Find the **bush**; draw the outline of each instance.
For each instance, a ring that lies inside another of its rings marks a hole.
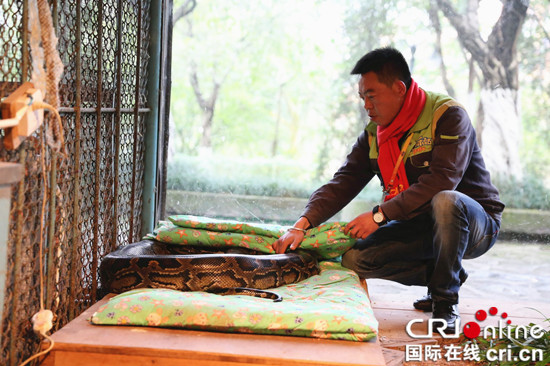
[[[177,155],[168,162],[167,188],[171,190],[181,190],[202,192],[227,193],[247,195],[306,198],[324,182],[316,182],[312,180],[313,172],[304,170],[302,166],[293,161],[281,159],[248,159],[244,161],[238,161],[234,159],[216,156],[212,156],[208,158],[202,158],[183,155]],[[376,179],[360,194],[359,198],[374,201],[380,200],[381,195],[378,180]]]
[[[546,187],[541,179],[531,174],[527,174],[521,181],[514,178],[494,177],[494,183],[499,190],[501,200],[505,203],[507,208],[516,208],[531,209],[550,210],[550,190]]]
[[[182,190],[202,192],[225,193],[264,196],[308,198],[323,182],[315,182],[311,179],[313,173],[305,170],[297,162],[281,159],[249,159],[241,161],[234,158],[228,158],[217,156],[202,158],[183,155],[178,155],[168,162],[168,169],[167,188],[173,190]],[[544,186],[542,180],[531,174],[527,174],[522,181],[512,178],[494,177],[493,181],[499,190],[501,199],[505,203],[507,208],[516,208],[550,210],[550,190]],[[358,198],[375,202],[380,200],[381,192],[378,179],[374,179],[360,194]]]
[[[168,162],[168,170],[167,185],[168,189],[207,192],[267,196],[292,197],[303,197],[307,198],[316,187],[316,185],[302,182],[307,173],[299,170],[295,163],[278,160],[252,159],[245,161],[237,161],[233,159],[214,157],[207,159],[180,155]]]

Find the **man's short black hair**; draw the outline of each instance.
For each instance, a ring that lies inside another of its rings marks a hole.
[[[353,75],[362,75],[372,71],[378,76],[379,81],[389,86],[391,86],[396,79],[403,81],[408,89],[411,83],[411,74],[407,63],[404,57],[397,49],[390,47],[376,49],[371,51],[362,57],[356,64],[351,73]]]

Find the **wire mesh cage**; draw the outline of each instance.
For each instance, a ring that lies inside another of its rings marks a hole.
[[[64,128],[66,157],[44,147],[44,130],[40,129],[24,141],[18,149],[10,151],[0,147],[0,161],[19,162],[25,167],[25,178],[12,189],[7,255],[7,267],[2,328],[0,365],[16,365],[40,348],[40,340],[32,331],[31,317],[40,307],[41,287],[44,292],[45,306],[55,314],[54,332],[98,300],[98,266],[102,257],[116,247],[137,240],[141,232],[142,196],[144,182],[145,122],[148,112],[147,77],[150,35],[150,0],[110,0],[98,1],[76,0],[49,1],[64,70],[59,88],[60,114]],[[20,85],[31,78],[32,62],[29,47],[28,1],[2,0],[0,4],[0,97],[6,97]],[[43,246],[43,286],[40,285],[40,242]],[[46,170],[39,163],[44,158]]]

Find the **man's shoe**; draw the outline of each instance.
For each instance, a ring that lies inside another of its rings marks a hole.
[[[416,300],[413,304],[414,308],[425,312],[429,312],[432,311],[433,303],[432,296],[431,298],[431,293],[428,289],[428,291],[427,295],[421,298]]]
[[[455,304],[444,302],[438,302],[433,302],[433,312],[432,319],[441,319],[446,323],[447,327],[443,331],[447,334],[452,334],[456,333],[457,327],[459,325],[460,317],[457,304]],[[434,323],[434,328],[438,328],[437,327]]]
[[[433,305],[433,301],[431,295],[431,293],[428,289],[427,295],[421,298],[416,300],[413,304],[414,308],[425,312],[429,312],[432,311]],[[460,273],[460,277],[461,285],[467,280],[468,276],[467,272],[465,271],[464,271]]]

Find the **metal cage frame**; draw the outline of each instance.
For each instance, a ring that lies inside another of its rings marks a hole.
[[[49,171],[44,177],[38,160],[44,141],[44,129],[39,129],[17,149],[9,152],[0,145],[0,161],[19,162],[25,169],[24,179],[12,188],[4,307],[2,323],[0,365],[17,365],[38,350],[41,340],[32,330],[31,317],[40,307],[39,244],[42,238],[44,253],[44,296],[46,307],[55,313],[53,332],[76,317],[99,299],[98,264],[103,256],[118,247],[135,241],[151,229],[164,207],[164,195],[154,193],[163,191],[165,150],[167,145],[167,121],[170,81],[171,0],[49,0],[58,39],[58,48],[64,67],[60,88],[60,113],[64,127],[66,158],[46,148],[45,161]],[[3,0],[0,5],[0,97],[5,97],[30,78],[32,65],[29,51],[28,2],[19,0]],[[47,202],[44,217],[40,214],[43,199]],[[41,222],[45,224],[42,237],[40,228]]]

